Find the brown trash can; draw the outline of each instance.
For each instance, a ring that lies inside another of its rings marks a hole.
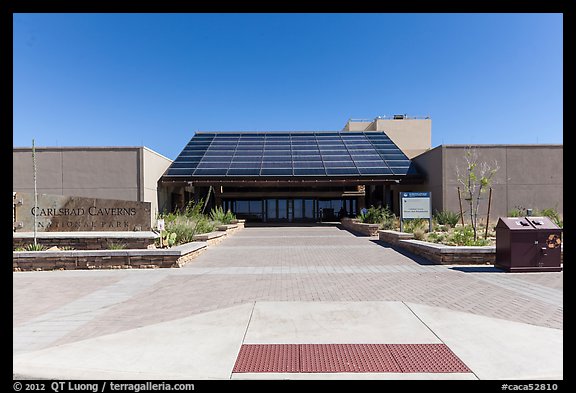
[[[510,272],[557,272],[562,270],[561,263],[561,236],[562,230],[547,217],[531,217],[500,217],[496,226],[496,256],[494,266]]]

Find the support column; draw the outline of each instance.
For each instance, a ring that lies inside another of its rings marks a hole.
[[[218,185],[214,185],[213,188],[214,192],[214,196],[215,200],[214,199],[215,205],[215,206],[219,206],[222,207],[222,200],[221,196],[222,186]]]
[[[383,185],[383,197],[382,199],[385,207],[386,205],[391,211],[392,209],[392,201],[391,194],[390,185],[386,183],[386,184]]]
[[[357,214],[359,214],[361,210],[362,209],[366,207],[367,189],[368,188],[364,185],[358,185],[358,191],[363,191],[364,195],[357,198]]]

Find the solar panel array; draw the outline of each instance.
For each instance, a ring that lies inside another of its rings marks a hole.
[[[206,133],[195,134],[177,158],[168,169],[164,176],[177,177],[215,177],[302,176],[330,177],[337,176],[391,176],[417,174],[411,162],[406,156],[388,137],[384,132],[275,132]]]

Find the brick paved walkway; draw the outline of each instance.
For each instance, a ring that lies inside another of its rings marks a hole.
[[[255,301],[403,301],[441,307],[475,314],[559,329],[563,329],[563,273],[503,273],[489,266],[464,267],[431,265],[421,258],[404,255],[371,238],[355,236],[344,230],[328,226],[307,227],[259,227],[245,228],[209,249],[182,269],[27,272],[13,272],[13,302],[14,352],[19,353],[185,317],[207,311]]]

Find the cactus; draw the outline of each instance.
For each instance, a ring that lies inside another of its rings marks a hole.
[[[167,247],[172,247],[176,242],[177,234],[173,232],[165,231],[163,231],[161,237],[162,235],[162,238],[163,244],[169,246]]]

